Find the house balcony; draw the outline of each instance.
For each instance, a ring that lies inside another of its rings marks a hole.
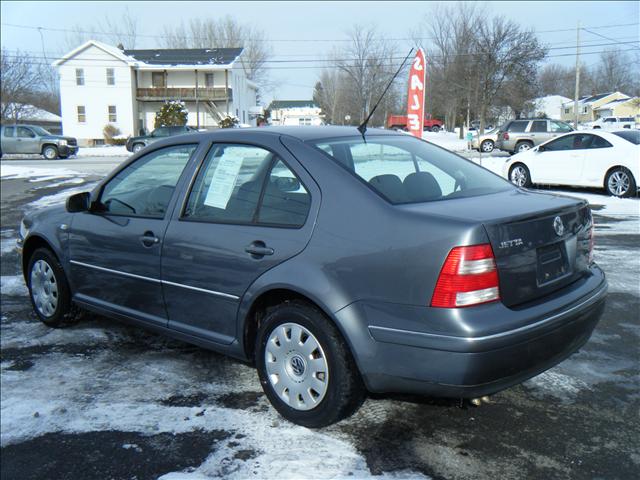
[[[194,100],[207,101],[232,101],[233,97],[231,88],[226,89],[228,96],[226,95],[224,87],[216,87],[182,88],[160,87],[155,87],[151,88],[137,88],[136,97],[138,101],[153,101],[155,102],[169,100],[196,101]]]

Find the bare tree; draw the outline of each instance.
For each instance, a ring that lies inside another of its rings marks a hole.
[[[595,65],[593,80],[595,89],[599,92],[619,91],[631,95],[637,94],[638,86],[638,78],[640,74],[637,67],[634,69],[634,65],[629,56],[623,51],[619,49],[606,50],[601,54],[599,64]]]
[[[65,45],[67,50],[71,50],[76,48],[90,39],[101,41],[115,45],[121,45],[129,49],[133,49],[136,47],[138,35],[138,19],[132,16],[127,7],[124,13],[118,18],[110,17],[106,17],[94,25],[76,24],[71,28],[72,31],[67,33],[65,37]]]
[[[567,67],[557,64],[548,64],[541,69],[538,75],[538,84],[539,88],[538,93],[540,96],[561,95],[573,99],[575,86],[575,68]]]
[[[343,73],[335,69],[324,69],[321,73],[319,79],[314,88],[313,99],[316,104],[321,108],[322,112],[325,116],[325,123],[337,125],[343,123],[346,112],[344,100],[346,80]]]
[[[230,16],[217,19],[202,19],[198,18],[192,19],[187,23],[181,23],[175,26],[163,26],[163,47],[171,48],[245,48],[240,59],[248,78],[261,86],[265,86],[268,82],[265,64],[271,55],[271,50],[266,34],[261,30],[253,26],[240,23]]]
[[[29,55],[18,51],[12,53],[2,48],[0,63],[0,102],[1,106],[0,117],[3,120],[11,120],[18,121],[21,116],[29,111],[29,100],[33,95],[33,93],[39,90],[41,86],[41,75],[37,67],[39,62]]]

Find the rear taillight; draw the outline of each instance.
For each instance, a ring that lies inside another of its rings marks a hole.
[[[455,247],[449,253],[440,272],[433,295],[431,303],[432,307],[448,308],[465,307],[500,300],[498,278],[494,255],[490,243],[471,246]]]
[[[595,225],[592,218],[591,225],[591,227],[589,231],[589,245],[588,262],[589,264],[593,263],[594,259],[594,241]]]
[[[503,135],[503,140],[509,140],[509,136],[508,132],[504,132]]]

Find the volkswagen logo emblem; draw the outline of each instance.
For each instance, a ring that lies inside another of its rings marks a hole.
[[[557,215],[554,219],[553,223],[553,227],[555,231],[558,236],[562,236],[564,232],[564,225],[561,218]]]
[[[296,355],[290,359],[291,368],[293,372],[296,376],[301,376],[304,374],[305,370],[305,362],[300,356]]]

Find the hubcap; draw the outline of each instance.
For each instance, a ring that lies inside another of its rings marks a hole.
[[[526,143],[522,143],[518,148],[518,152],[522,152],[530,150],[531,148],[530,144]]]
[[[490,152],[493,150],[494,146],[492,142],[485,141],[482,145],[482,150],[485,152]]]
[[[323,350],[315,336],[304,326],[294,323],[284,323],[273,330],[268,338],[265,351],[265,363],[269,382],[279,398],[289,406],[297,410],[309,410],[317,406],[323,399],[326,393],[329,379],[329,371],[326,357]]]
[[[136,144],[133,148],[134,153],[140,151],[143,147],[142,145],[138,144]]]
[[[608,188],[610,192],[614,195],[618,196],[622,196],[627,193],[630,186],[630,178],[625,172],[621,171],[616,171],[609,177],[608,184]]]
[[[33,266],[30,276],[31,294],[35,305],[37,309],[43,316],[48,317],[52,316],[57,308],[58,300],[58,285],[53,271],[49,264],[44,260],[38,260]]]
[[[524,186],[527,181],[527,174],[524,168],[520,166],[518,166],[512,169],[511,176],[511,182],[520,187]]]
[[[48,159],[53,159],[55,156],[55,152],[52,148],[49,148],[45,149],[45,157]]]

